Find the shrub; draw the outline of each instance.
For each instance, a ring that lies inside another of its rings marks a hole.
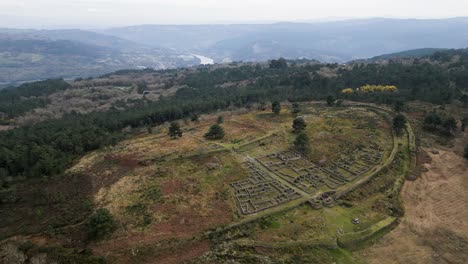
[[[213,140],[222,139],[225,135],[225,133],[223,127],[218,124],[215,124],[211,126],[209,130],[204,136],[207,139]]]
[[[88,220],[87,227],[88,231],[88,235],[90,239],[99,239],[113,232],[115,228],[115,222],[113,217],[108,210],[104,208],[100,208],[93,214],[92,214]]]
[[[401,114],[397,114],[393,120],[393,127],[397,134],[401,134],[402,131],[405,127],[407,121],[405,116]]]
[[[294,145],[297,150],[303,154],[306,155],[309,153],[310,149],[309,137],[304,133],[300,133],[296,138],[294,142]]]
[[[275,100],[272,104],[272,112],[276,114],[279,114],[281,110],[281,106],[280,102],[276,101]]]
[[[179,124],[176,122],[172,122],[170,125],[168,134],[172,139],[176,139],[178,137],[182,137],[183,132],[182,131]]]
[[[294,130],[294,133],[298,133],[304,130],[307,125],[302,117],[298,117],[293,120],[293,124],[292,126]]]

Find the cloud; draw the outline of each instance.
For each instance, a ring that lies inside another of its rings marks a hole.
[[[325,0],[185,0],[0,0],[0,14],[7,15],[13,14],[28,17],[46,17],[57,21],[62,24],[77,24],[81,23],[101,25],[146,24],[160,24],[215,23],[233,23],[263,21],[290,21],[322,19],[332,17],[345,17],[349,18],[368,17],[395,17],[434,18],[464,16],[468,16],[468,0],[462,0]],[[0,19],[0,25],[4,22]]]

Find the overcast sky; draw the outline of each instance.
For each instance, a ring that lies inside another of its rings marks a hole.
[[[332,18],[388,17],[397,18],[442,18],[462,16],[468,16],[468,0],[0,0],[0,27],[41,27],[53,25],[58,26],[62,25],[107,26],[145,24],[179,24],[202,23],[235,23],[314,20]]]

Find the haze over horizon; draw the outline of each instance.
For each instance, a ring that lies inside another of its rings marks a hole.
[[[24,0],[0,0],[0,27],[23,28],[97,28],[146,24],[234,24],[288,22],[315,22],[336,20],[381,17],[390,18],[399,18],[434,19],[467,16],[468,2],[453,0],[442,1],[432,0],[427,1],[421,0],[404,1],[400,0],[388,0],[378,1],[366,0],[350,1],[342,0],[318,1],[296,0],[285,1],[249,0],[227,1],[203,0],[121,0],[117,1],[103,0],[46,0],[42,1]]]

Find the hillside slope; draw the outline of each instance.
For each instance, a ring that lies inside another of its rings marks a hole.
[[[195,65],[199,64],[200,60],[193,56],[189,56],[165,48],[155,47],[149,47],[116,37],[80,30],[22,30],[0,29],[0,83],[8,83],[60,77],[69,78],[95,76],[122,69],[130,69],[147,67],[161,69]]]

